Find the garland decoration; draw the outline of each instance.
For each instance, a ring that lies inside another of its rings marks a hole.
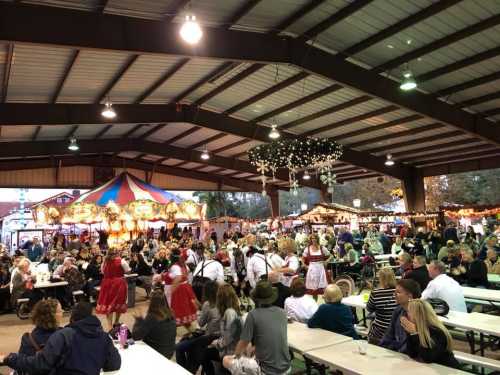
[[[250,163],[257,167],[257,171],[261,174],[261,179],[263,187],[263,195],[265,195],[266,173],[271,171],[274,179],[275,172],[279,169],[288,169],[290,186],[293,194],[297,195],[299,184],[296,176],[298,171],[302,169],[316,169],[320,174],[320,179],[328,188],[329,192],[333,192],[333,185],[335,182],[335,176],[332,172],[331,165],[342,156],[342,146],[333,140],[328,139],[308,138],[306,140],[294,139],[282,139],[257,146],[249,150],[248,154]]]

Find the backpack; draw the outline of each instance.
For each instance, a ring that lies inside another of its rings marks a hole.
[[[244,259],[244,255],[241,250],[238,249],[233,252],[235,270],[239,280],[241,281],[245,278],[247,273],[246,270]]]
[[[204,288],[207,283],[211,281],[209,278],[204,276],[204,270],[205,266],[213,262],[215,262],[214,260],[210,260],[207,262],[203,259],[201,269],[198,273],[194,275],[191,285],[194,292],[199,302],[203,300],[203,296]]]

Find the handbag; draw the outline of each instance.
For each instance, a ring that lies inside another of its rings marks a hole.
[[[234,358],[229,369],[232,375],[261,375],[262,373],[261,369],[255,357],[254,356],[250,357],[243,355],[244,356]]]
[[[429,298],[431,299],[427,299],[427,301],[431,306],[435,312],[437,316],[446,316],[450,310],[449,306],[446,301],[443,300],[438,298]]]

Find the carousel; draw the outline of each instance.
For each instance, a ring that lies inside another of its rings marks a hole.
[[[177,223],[202,221],[205,217],[206,206],[198,204],[191,200],[180,201],[173,195],[138,178],[127,172],[123,172],[103,185],[82,195],[70,205],[66,207],[39,205],[34,212],[35,219],[38,224],[51,224],[68,225],[77,224],[98,225],[98,229],[109,233],[108,242],[109,246],[114,246],[135,238],[138,234],[147,231],[151,222],[163,221],[169,227]]]

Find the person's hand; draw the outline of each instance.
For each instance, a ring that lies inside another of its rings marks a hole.
[[[7,356],[6,354],[0,353],[0,364],[3,364],[5,359]]]
[[[416,326],[416,325],[407,318],[403,316],[400,319],[401,325],[406,332],[411,335],[417,333]]]

